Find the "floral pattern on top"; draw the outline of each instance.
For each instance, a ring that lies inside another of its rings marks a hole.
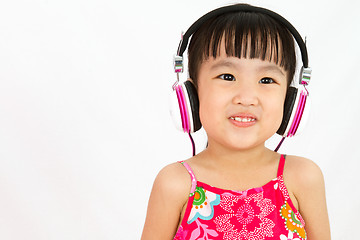
[[[287,236],[283,234],[280,235],[280,240],[301,240],[298,238],[294,238],[293,232],[289,231]]]
[[[182,240],[186,239],[186,238],[188,231],[184,230],[182,226],[180,224],[180,227],[179,227],[177,232],[173,240]]]
[[[282,217],[285,221],[285,225],[286,229],[292,232],[297,234],[301,239],[306,239],[306,233],[303,224],[292,209],[288,203],[289,202],[285,202],[285,203],[281,208],[280,212]]]
[[[227,196],[227,206],[231,206],[231,210],[225,209],[228,213],[220,215],[214,219],[216,226],[216,230],[224,233],[223,239],[229,240],[234,239],[245,240],[249,239],[256,240],[262,240],[266,237],[273,237],[273,229],[275,225],[273,221],[267,217],[276,207],[271,200],[263,197],[263,192],[261,192],[249,195]]]
[[[299,212],[294,207],[283,179],[283,173],[285,161],[285,157],[282,155],[279,162],[277,177],[271,180],[261,187],[248,189],[243,191],[222,189],[197,181],[190,167],[186,162],[182,162],[188,171],[192,181],[189,200],[185,210],[184,216],[174,239],[179,240],[268,240],[306,240],[305,223]]]
[[[198,218],[205,220],[209,220],[213,218],[214,214],[214,208],[213,206],[220,204],[220,195],[211,192],[203,189],[202,187],[196,187],[196,189],[194,193],[194,198],[192,208],[187,222],[190,224]]]

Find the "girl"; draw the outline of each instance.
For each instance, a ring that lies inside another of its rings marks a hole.
[[[241,4],[214,10],[194,24],[190,29],[194,29],[188,51],[189,61],[189,80],[195,87],[199,102],[199,119],[208,136],[208,145],[205,150],[193,157],[179,163],[173,163],[162,169],[156,178],[149,201],[148,210],[142,237],[143,240],[182,239],[250,239],[254,240],[273,239],[281,240],[293,239],[330,240],[330,230],[326,206],[324,181],[321,171],[315,163],[302,157],[281,155],[265,147],[265,141],[277,132],[283,134],[282,125],[286,116],[287,100],[292,91],[290,86],[295,72],[296,60],[294,44],[294,37],[299,44],[299,38],[290,25],[278,15],[268,10]],[[179,48],[180,56],[186,47],[188,37],[186,33]],[[304,65],[307,65],[306,48],[300,43]],[[196,124],[196,115],[193,120]]]

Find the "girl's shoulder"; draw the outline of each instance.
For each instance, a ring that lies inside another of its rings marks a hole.
[[[286,161],[284,169],[284,174],[283,172],[285,182],[288,186],[295,194],[299,196],[307,191],[311,191],[317,188],[321,188],[324,183],[324,178],[321,170],[317,164],[313,161],[309,159],[303,157],[288,155],[286,157]]]
[[[330,230],[326,204],[325,184],[322,172],[317,164],[308,159],[296,156],[287,156],[284,171],[284,179],[286,187],[293,193],[298,205],[297,208],[305,221],[307,234],[309,239],[330,239]],[[324,231],[319,231],[320,228]]]
[[[295,177],[299,180],[307,181],[311,181],[311,178],[322,176],[322,174],[321,170],[317,164],[313,161],[309,159],[303,157],[291,155],[287,155],[286,157],[286,161],[284,171],[284,175],[288,176],[289,177]]]
[[[149,200],[147,215],[145,222],[142,239],[169,239],[174,236],[179,222],[180,215],[184,205],[185,205],[190,192],[191,181],[186,169],[179,163],[174,163],[166,166],[161,170],[159,172],[155,179]]]
[[[183,183],[180,185],[186,185],[186,183],[192,184],[191,183],[191,182],[188,171],[186,169],[180,162],[174,162],[162,168],[159,172],[156,178],[160,181],[164,182],[164,184],[175,185],[179,185],[179,183]]]
[[[155,191],[159,191],[167,195],[171,198],[176,199],[176,202],[182,202],[187,200],[187,196],[189,195],[191,186],[191,179],[189,174],[185,167],[179,162],[175,162],[168,165],[161,169],[158,174],[154,182],[154,186],[153,187]]]

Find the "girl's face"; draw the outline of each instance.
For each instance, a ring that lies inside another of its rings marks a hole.
[[[200,106],[199,110],[201,122],[208,135],[209,147],[213,145],[219,145],[228,148],[240,150],[249,149],[261,145],[277,131],[281,123],[283,114],[283,108],[287,87],[287,72],[281,67],[275,63],[266,60],[230,57],[226,56],[224,45],[220,47],[220,55],[216,58],[211,57],[202,63],[199,70],[198,81],[198,91]]]

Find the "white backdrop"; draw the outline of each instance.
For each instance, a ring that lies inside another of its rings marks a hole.
[[[0,6],[0,240],[57,240],[140,239],[152,183],[157,173],[163,166],[191,156],[191,149],[188,137],[174,129],[168,110],[168,96],[175,78],[172,66],[172,58],[177,48],[181,31],[187,29],[193,21],[211,9],[233,2],[214,0],[156,0],[152,1],[84,0],[16,0],[8,1],[2,0]],[[301,136],[284,141],[282,152],[304,156],[314,160],[322,169],[325,177],[329,212],[333,239],[354,239],[358,234],[359,199],[360,135],[359,93],[360,18],[358,14],[359,4],[354,1],[304,0],[300,1],[278,0],[256,0],[247,3],[270,8],[288,19],[308,41],[310,64],[313,69],[313,78],[309,88],[313,102],[311,116],[305,132]],[[195,136],[200,147],[204,134],[200,133]]]

